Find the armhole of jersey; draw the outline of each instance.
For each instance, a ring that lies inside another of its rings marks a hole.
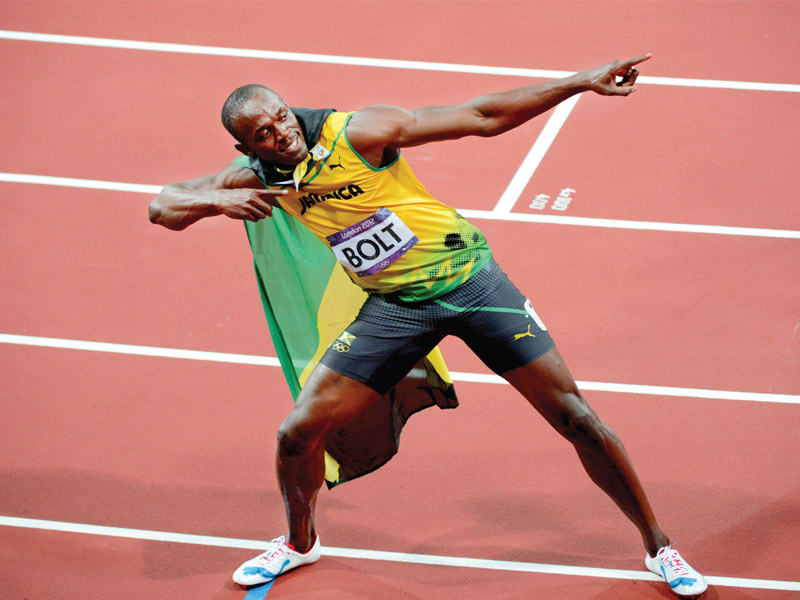
[[[346,129],[349,121],[355,113],[351,113],[347,118],[343,127],[344,136],[348,146],[351,150],[361,161],[367,168],[373,171],[383,171],[392,167],[401,159],[401,152],[398,148],[398,154],[395,160],[383,167],[379,167],[377,168],[373,166],[360,155],[353,147],[347,135]]]

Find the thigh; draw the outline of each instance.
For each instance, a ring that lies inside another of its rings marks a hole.
[[[379,296],[371,296],[364,304],[356,319],[327,349],[320,362],[330,369],[364,384],[383,395],[393,387],[426,355],[440,342],[444,335],[431,317],[430,306],[394,304]]]
[[[523,295],[493,260],[463,286],[439,300],[440,305],[449,306],[454,313],[462,312],[453,322],[449,332],[463,339],[473,352],[494,372],[501,375],[506,372],[534,361],[554,348],[554,343],[544,324],[535,311],[530,300]]]
[[[347,422],[362,412],[369,404],[378,400],[381,396],[377,392],[359,381],[333,371],[319,363],[311,374],[297,399],[294,409],[281,426],[281,433],[285,434],[290,433],[295,439],[314,440],[322,439],[336,431]]]

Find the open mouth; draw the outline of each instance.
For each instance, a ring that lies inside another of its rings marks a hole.
[[[301,140],[299,134],[294,134],[291,141],[287,143],[284,147],[282,151],[284,153],[291,154],[299,150]]]

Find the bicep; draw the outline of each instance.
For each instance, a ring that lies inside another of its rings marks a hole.
[[[197,178],[185,182],[184,185],[190,188],[200,191],[204,191],[224,189],[260,188],[264,187],[254,172],[250,169],[236,165],[231,164],[218,173]]]
[[[401,108],[389,106],[374,106],[360,110],[351,117],[347,130],[348,139],[355,149],[361,153],[387,148],[397,148],[410,147],[436,141],[455,139],[471,135],[482,135],[484,131],[484,117],[468,102],[458,106],[436,106],[424,107],[409,111]]]
[[[222,189],[240,189],[247,188],[256,189],[263,188],[264,184],[260,181],[256,174],[251,169],[231,164],[217,175],[217,185],[220,185]]]

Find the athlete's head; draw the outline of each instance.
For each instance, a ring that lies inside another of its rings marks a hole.
[[[222,110],[222,123],[238,142],[235,146],[242,153],[257,156],[265,161],[288,165],[297,165],[307,156],[308,148],[300,126],[295,116],[279,95],[267,87],[257,84],[250,84],[237,88],[227,99]]]

